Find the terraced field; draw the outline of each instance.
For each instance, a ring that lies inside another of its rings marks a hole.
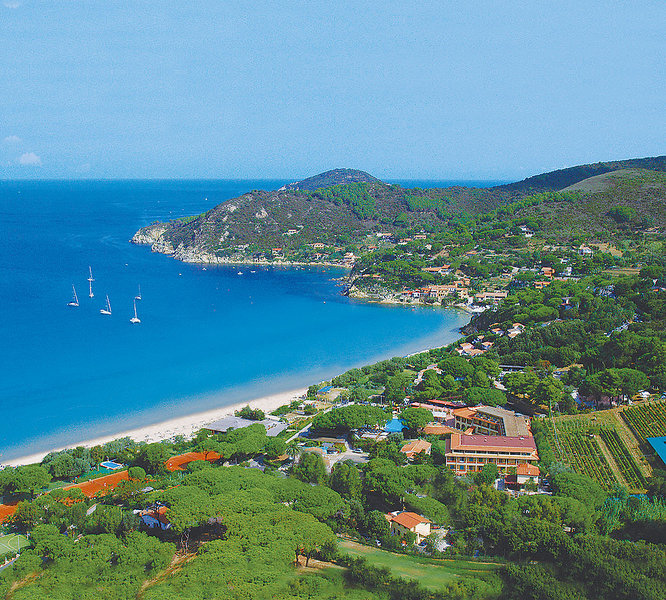
[[[646,438],[651,437],[660,437],[666,435],[666,401],[660,401],[656,402],[645,402],[625,409],[621,414],[623,419],[642,444],[646,444]]]
[[[605,489],[610,490],[618,481],[604,456],[602,451],[594,436],[590,431],[587,421],[580,419],[556,419],[549,423],[549,441],[559,460],[567,465],[576,472],[587,475],[596,481]]]
[[[645,489],[646,482],[640,469],[636,463],[633,457],[626,447],[615,429],[607,428],[602,428],[599,433],[601,438],[611,454],[624,479],[629,487],[635,490],[641,490]]]

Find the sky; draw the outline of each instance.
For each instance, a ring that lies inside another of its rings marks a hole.
[[[664,154],[666,137],[666,1],[457,2],[328,1],[138,0],[0,0],[0,178],[303,178],[333,168],[359,168],[383,179],[522,179],[530,175],[584,163]]]

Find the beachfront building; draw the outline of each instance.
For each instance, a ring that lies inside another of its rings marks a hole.
[[[508,296],[508,292],[504,291],[489,291],[485,292],[482,292],[475,295],[474,299],[477,304],[491,304],[495,306]]]
[[[495,463],[502,474],[507,474],[512,467],[518,468],[521,463],[534,464],[539,460],[533,436],[520,437],[473,435],[454,433],[446,442],[445,456],[446,464],[456,475],[464,475],[471,472],[480,471],[486,463]]]
[[[393,535],[404,535],[409,532],[413,533],[417,536],[415,543],[418,544],[431,533],[431,521],[424,517],[413,512],[403,511],[397,511],[384,515],[389,522],[390,530]]]
[[[453,411],[455,429],[469,433],[482,435],[518,437],[532,435],[528,417],[500,407],[477,406],[472,408],[466,407],[458,408]]]
[[[289,426],[281,421],[269,418],[259,421],[255,421],[233,416],[229,416],[221,419],[210,424],[204,427],[214,434],[225,433],[232,429],[241,429],[257,423],[261,424],[265,427],[267,436],[275,437]]]

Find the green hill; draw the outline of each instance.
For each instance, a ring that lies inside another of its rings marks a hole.
[[[489,188],[408,189],[384,183],[365,172],[349,169],[335,169],[272,191],[254,191],[222,203],[202,215],[144,227],[131,239],[134,243],[151,245],[152,249],[190,262],[219,262],[288,256],[295,260],[312,261],[318,256],[313,247],[326,249],[326,256],[338,261],[350,245],[358,244],[370,234],[383,233],[402,235],[411,230],[434,231],[456,227],[482,213],[494,211],[503,218],[538,216],[546,222],[545,229],[573,231],[577,226],[589,231],[628,226],[664,225],[664,172],[666,168],[666,156],[578,166],[535,176],[520,182]],[[609,212],[617,205],[628,213],[628,219],[614,218]]]

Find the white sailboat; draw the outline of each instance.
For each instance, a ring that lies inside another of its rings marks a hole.
[[[94,295],[92,288],[92,282],[95,281],[92,275],[91,267],[89,265],[89,279],[88,277],[89,285],[89,297],[93,299]]]
[[[138,287],[138,293],[135,297],[135,300],[137,300],[141,301],[142,299],[140,285]]]
[[[134,324],[138,324],[141,322],[137,315],[136,302],[136,297],[134,300],[134,315],[130,320],[130,322]]]
[[[102,309],[100,309],[100,314],[107,315],[112,315],[110,303],[108,295],[106,295],[106,307]]]
[[[77,307],[79,306],[79,302],[77,294],[74,285],[72,285],[73,293],[73,299],[66,305],[69,306],[73,307]]]

